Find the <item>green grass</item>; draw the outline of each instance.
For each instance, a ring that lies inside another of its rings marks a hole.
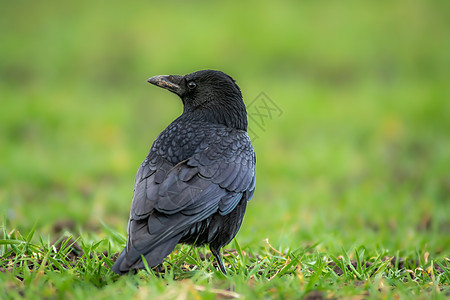
[[[32,243],[34,228],[26,237],[17,232],[3,233],[6,239],[1,240],[2,250],[2,270],[0,274],[3,293],[2,297],[59,297],[88,295],[92,298],[139,297],[154,297],[175,298],[179,297],[230,298],[246,297],[251,298],[297,298],[307,295],[314,295],[326,298],[347,297],[357,295],[376,298],[421,296],[426,298],[444,296],[449,294],[448,284],[450,275],[450,258],[432,259],[428,253],[410,253],[407,257],[389,256],[386,249],[369,253],[365,247],[361,246],[348,252],[343,249],[340,256],[334,256],[315,249],[316,245],[304,248],[292,249],[276,249],[267,241],[251,247],[241,247],[237,241],[233,242],[234,249],[225,251],[224,255],[229,274],[225,276],[215,266],[211,257],[204,248],[178,247],[165,261],[163,265],[153,270],[147,269],[138,273],[120,278],[109,269],[114,262],[111,250],[126,239],[113,233],[105,239],[80,237],[77,242],[70,237],[63,237],[54,244],[40,238],[38,243]]]
[[[446,1],[419,2],[405,0],[366,2],[279,1],[273,4],[257,1],[218,3],[205,1],[185,2],[76,3],[10,1],[1,7],[0,28],[0,215],[4,220],[0,238],[0,298],[162,298],[300,298],[305,295],[332,298],[443,299],[449,296],[450,220],[450,84],[450,7]],[[109,269],[115,254],[123,248],[135,172],[157,135],[182,111],[178,97],[146,84],[147,77],[160,74],[183,74],[206,68],[221,69],[234,77],[242,89],[245,102],[249,104],[263,91],[283,112],[266,118],[261,128],[256,117],[258,101],[249,107],[249,124],[257,157],[257,187],[236,240],[226,247],[230,252],[225,259],[230,274],[225,277],[216,270],[208,250],[181,246],[164,261],[163,269],[118,278]],[[77,247],[58,243],[64,237],[73,237]]]

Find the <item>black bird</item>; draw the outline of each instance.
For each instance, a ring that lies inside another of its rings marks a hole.
[[[182,76],[171,75],[151,77],[148,82],[177,94],[183,102],[183,113],[164,130],[155,140],[146,158],[137,172],[128,228],[127,244],[112,268],[118,274],[144,268],[143,255],[150,268],[160,264],[166,256],[170,254],[178,243],[194,244],[198,246],[208,244],[212,253],[216,258],[221,271],[226,275],[226,270],[221,258],[220,249],[233,239],[241,226],[247,203],[253,196],[255,185],[255,155],[247,131],[247,115],[240,89],[231,77],[220,71],[204,70]]]

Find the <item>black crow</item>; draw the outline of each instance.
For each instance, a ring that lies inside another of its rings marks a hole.
[[[255,155],[247,131],[247,114],[239,87],[231,77],[220,71],[203,70],[183,76],[172,75],[151,77],[148,82],[177,94],[183,102],[183,113],[164,130],[159,135],[154,142],[146,158],[139,168],[136,176],[128,229],[127,245],[118,258],[113,267],[113,271],[118,274],[144,268],[143,255],[150,268],[160,264],[166,256],[170,254],[178,243],[194,244],[198,246],[208,244],[212,253],[216,258],[221,271],[226,275],[226,270],[221,258],[220,249],[233,239],[241,226],[247,203],[253,196],[255,185]]]

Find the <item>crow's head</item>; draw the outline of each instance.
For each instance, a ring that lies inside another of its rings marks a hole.
[[[208,122],[222,124],[226,126],[243,130],[247,130],[247,118],[245,106],[243,102],[241,91],[233,79],[228,75],[220,71],[210,70],[202,70],[184,76],[172,75],[163,75],[151,77],[148,81],[150,83],[166,89],[178,95],[182,100],[184,107],[183,114],[190,114],[198,118],[203,119]]]

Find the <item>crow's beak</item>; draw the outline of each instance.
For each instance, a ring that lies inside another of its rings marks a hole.
[[[181,85],[182,83],[183,76],[173,75],[158,75],[160,76],[155,76],[148,79],[147,82],[160,87],[168,90],[180,96],[182,95],[183,89]]]

